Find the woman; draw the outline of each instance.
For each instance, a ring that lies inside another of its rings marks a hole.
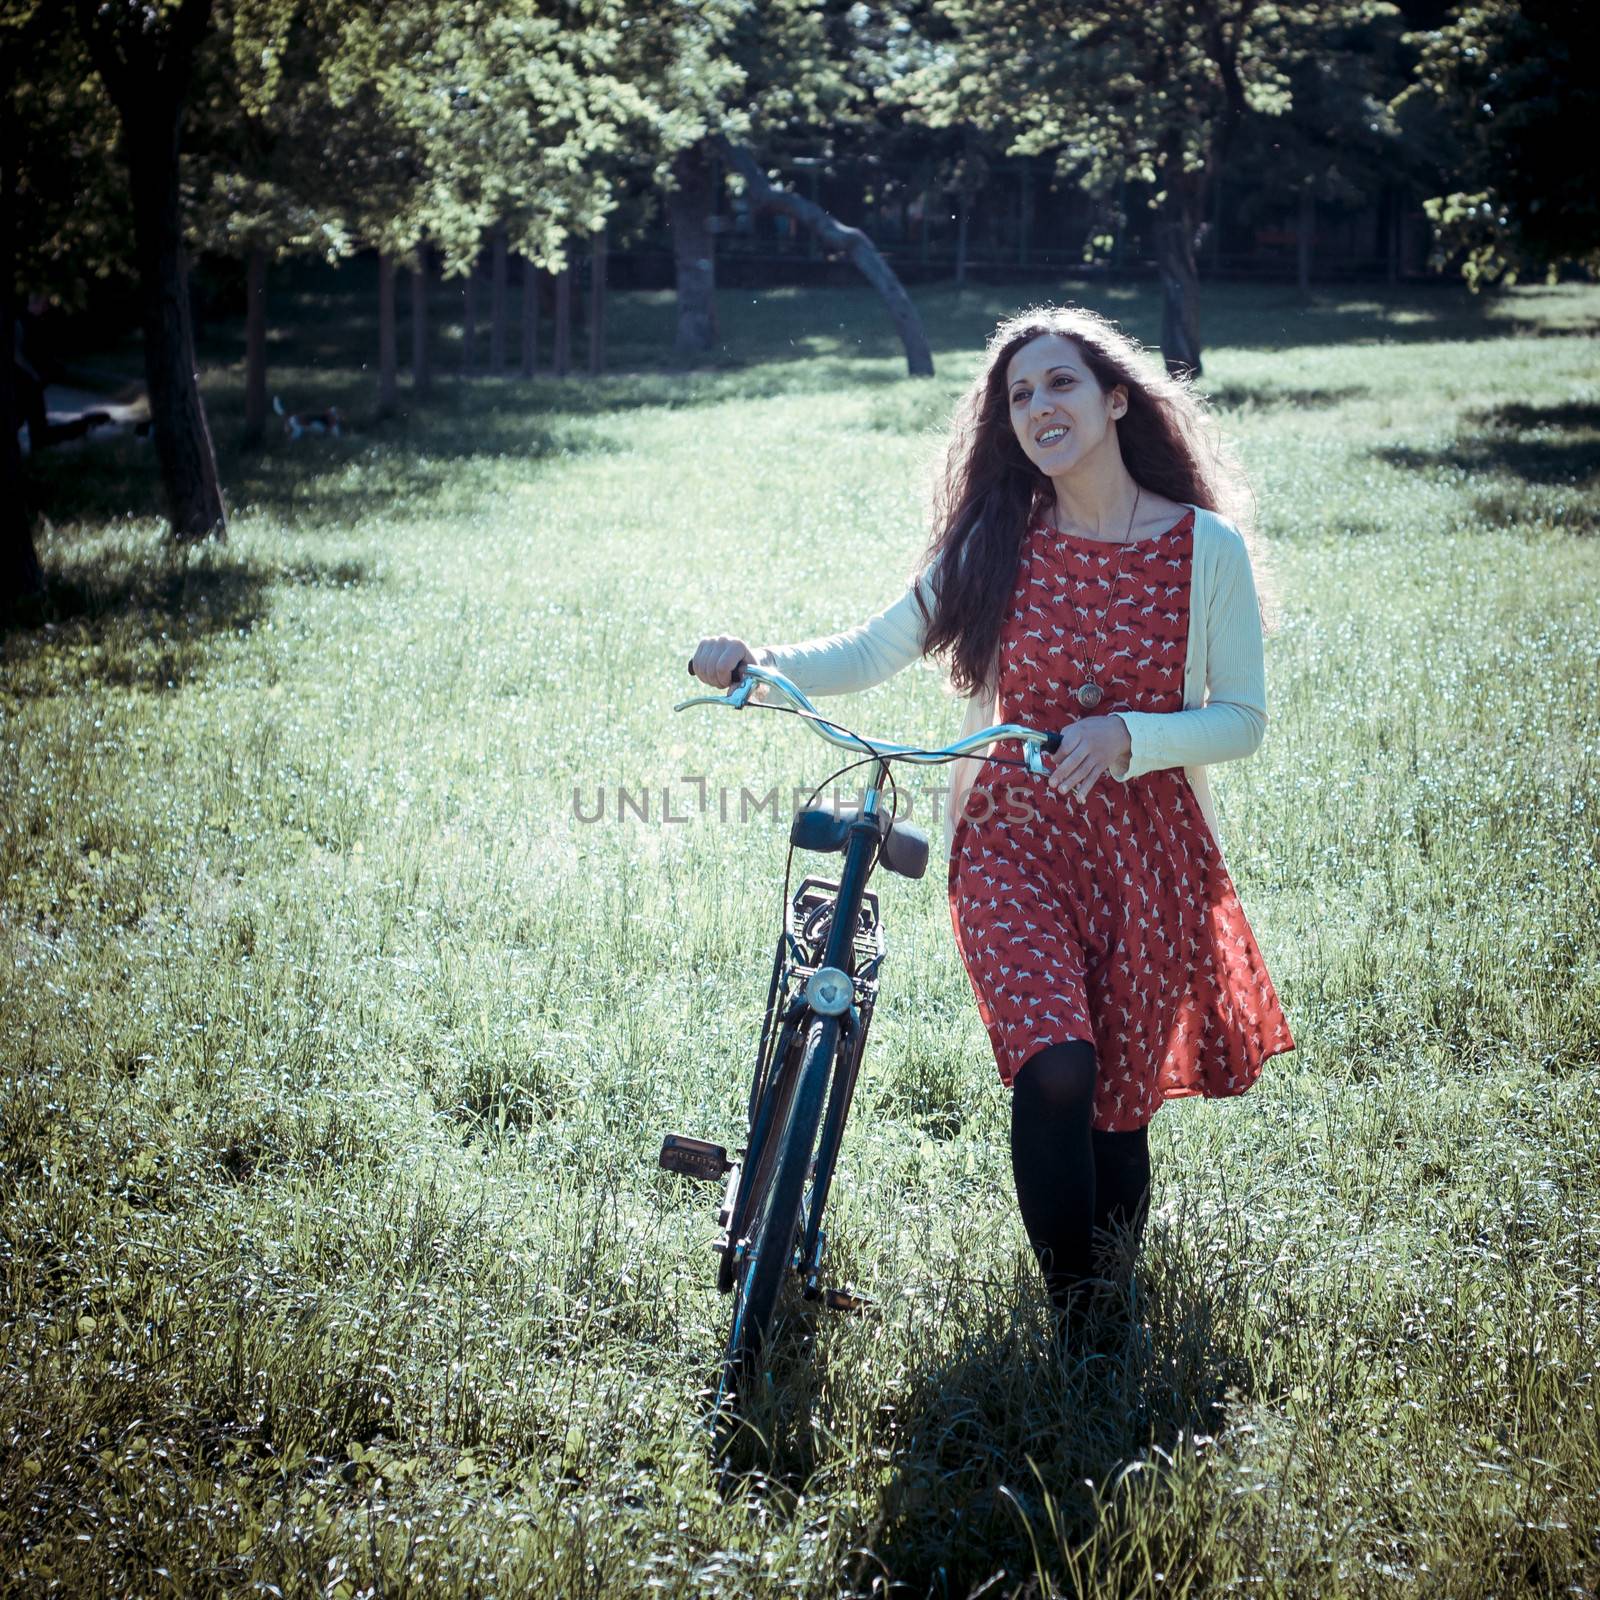
[[[1187,387],[1154,369],[1116,326],[1083,308],[1037,308],[1002,322],[955,418],[925,562],[901,599],[857,628],[824,639],[757,650],[728,635],[702,639],[690,665],[704,682],[725,687],[745,661],[773,666],[812,696],[865,689],[927,653],[947,658],[954,687],[969,697],[962,734],[1002,721],[1064,730],[1046,779],[1028,777],[1009,749],[955,763],[946,815],[950,905],[956,940],[1012,1102],[1011,1151],[1020,1212],[1058,1314],[1058,1337],[1082,1328],[1096,1268],[1113,1275],[1124,1236],[1136,1255],[1149,1199],[1148,1121],[1168,1097],[1239,1095],[1294,1041],[1222,856],[1205,766],[1253,754],[1266,729],[1262,636],[1269,622],[1259,599],[1241,475],[1209,439],[1199,403]]]

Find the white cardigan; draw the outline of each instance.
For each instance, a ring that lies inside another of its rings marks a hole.
[[[1125,783],[1150,771],[1182,766],[1220,852],[1222,847],[1206,770],[1209,763],[1247,757],[1260,746],[1267,724],[1263,643],[1257,594],[1247,545],[1235,526],[1217,513],[1195,506],[1188,640],[1183,681],[1183,711],[1168,713],[1117,711],[1129,730],[1132,751],[1124,769],[1109,775]],[[790,678],[808,697],[853,692],[873,686],[921,658],[924,624],[911,583],[902,597],[849,631],[785,646],[767,646],[757,651],[757,660]],[[951,846],[956,818],[984,758],[975,756],[954,761],[944,815],[946,850]],[[1000,722],[992,664],[989,684],[968,698],[960,736]],[[931,603],[936,586],[932,564],[917,577]]]

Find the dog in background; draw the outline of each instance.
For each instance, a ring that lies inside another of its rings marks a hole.
[[[323,435],[342,436],[342,414],[337,407],[330,406],[326,410],[316,413],[287,413],[280,398],[275,396],[273,400],[274,413],[284,418],[286,436],[292,440],[298,440],[309,435]]]

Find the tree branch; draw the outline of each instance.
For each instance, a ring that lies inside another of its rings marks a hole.
[[[166,55],[162,65],[163,75],[168,78],[167,89],[180,98],[185,98],[188,82],[199,47],[209,24],[213,0],[183,0],[180,8],[169,29]]]
[[[751,151],[720,134],[712,140],[721,155],[745,182],[753,205],[760,209],[780,212],[809,228],[826,244],[846,254],[883,297],[904,343],[909,373],[913,376],[933,376],[932,356],[921,319],[902,283],[865,232],[841,223],[818,204],[773,184]]]

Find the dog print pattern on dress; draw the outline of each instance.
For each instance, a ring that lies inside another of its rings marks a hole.
[[[1119,1132],[1144,1126],[1167,1098],[1237,1096],[1258,1080],[1264,1060],[1296,1047],[1269,973],[1194,792],[1180,766],[1146,773],[1125,784],[1102,773],[1081,802],[1048,789],[1044,780],[991,756],[974,779],[956,826],[947,886],[956,941],[1006,1086],[1035,1051],[1075,1037],[1095,1044],[1098,1066],[1092,1126]],[[1051,729],[1121,709],[1160,713],[1181,711],[1193,544],[1192,511],[1172,527],[1124,548],[1031,522],[1019,553],[1018,579],[1000,642],[1000,721]],[[1103,636],[1093,676],[1105,696],[1091,712],[1075,696],[1096,658],[1096,630]]]

